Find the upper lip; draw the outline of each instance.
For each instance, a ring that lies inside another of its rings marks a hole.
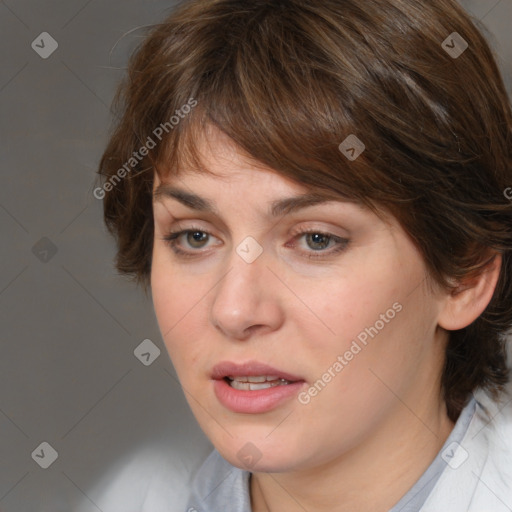
[[[250,361],[242,363],[236,363],[228,361],[223,361],[213,367],[212,374],[212,379],[219,380],[229,377],[256,376],[275,376],[292,382],[305,380],[302,378],[260,362],[256,361]]]

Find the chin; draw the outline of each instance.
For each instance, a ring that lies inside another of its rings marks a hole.
[[[230,439],[227,445],[215,445],[216,449],[230,464],[243,470],[247,470],[252,472],[279,473],[292,471],[297,469],[304,462],[298,458],[300,454],[296,446],[286,445],[277,438],[273,444],[268,439],[259,443],[257,442],[236,440]]]

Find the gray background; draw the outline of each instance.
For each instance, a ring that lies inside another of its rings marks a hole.
[[[168,493],[168,511],[180,510],[188,476],[211,448],[190,414],[159,334],[149,298],[113,270],[114,245],[102,224],[101,202],[92,196],[96,168],[111,126],[110,103],[128,56],[142,36],[138,28],[161,20],[174,2],[157,0],[0,0],[0,136],[2,184],[0,191],[0,226],[2,230],[0,288],[1,359],[0,370],[0,510],[5,512],[58,511],[103,512],[140,512],[145,497],[148,512],[164,510],[151,505],[151,492]],[[512,0],[474,0],[461,2],[475,17],[484,21],[507,82],[508,91],[512,93]],[[162,350],[160,356],[147,367],[134,356],[134,349],[147,338]],[[59,47],[48,59],[42,59],[30,45],[43,32],[49,32]],[[45,441],[58,452],[58,457],[48,469],[41,468],[31,454]],[[157,488],[164,474],[170,484],[166,490]]]

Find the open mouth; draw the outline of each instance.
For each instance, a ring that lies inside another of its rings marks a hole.
[[[228,384],[232,388],[243,391],[256,391],[289,384],[293,382],[277,376],[226,376],[224,379]]]
[[[238,363],[227,361],[220,362],[212,368],[211,375],[214,393],[218,401],[226,408],[235,413],[258,414],[268,412],[293,399],[305,384],[305,380],[297,374],[293,374],[261,362],[251,360]]]

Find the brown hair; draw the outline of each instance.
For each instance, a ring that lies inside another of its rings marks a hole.
[[[254,159],[308,187],[340,195],[394,215],[422,253],[433,281],[447,288],[456,280],[481,272],[494,252],[502,254],[502,267],[495,293],[485,312],[468,327],[450,333],[442,384],[450,418],[455,421],[472,390],[481,385],[496,394],[507,381],[505,335],[512,325],[512,204],[502,193],[512,182],[512,117],[510,102],[492,52],[481,32],[455,0],[366,0],[299,0],[194,0],[183,3],[162,23],[154,27],[130,60],[127,76],[115,96],[119,118],[99,168],[105,182],[95,195],[104,199],[104,220],[118,243],[116,266],[121,273],[132,275],[148,289],[153,239],[152,192],[154,173],[177,173],[188,165],[201,166],[195,142],[208,125],[217,127]],[[338,147],[349,135],[355,135],[366,145],[363,154],[352,161]],[[464,40],[469,46],[460,56],[449,52],[450,48],[461,49]]]

